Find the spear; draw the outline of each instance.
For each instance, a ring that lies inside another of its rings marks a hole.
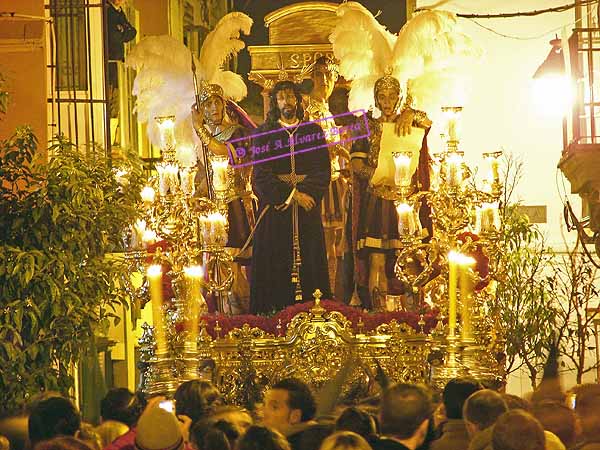
[[[203,161],[209,200],[214,198],[212,187],[212,179],[209,167],[209,161],[206,154],[204,150],[204,145],[202,145],[203,151]],[[191,66],[193,78],[193,83],[195,95],[196,104],[196,108],[199,113],[200,111],[200,103],[201,105],[198,83],[196,71],[196,67],[192,50],[190,50],[191,60]]]

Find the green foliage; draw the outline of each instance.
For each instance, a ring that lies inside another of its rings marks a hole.
[[[557,337],[564,367],[576,374],[576,380],[578,384],[582,383],[584,374],[597,368],[598,362],[590,364],[587,355],[594,338],[594,322],[598,320],[597,300],[600,294],[598,286],[598,270],[593,264],[589,263],[579,249],[580,242],[578,241],[574,248],[558,258],[554,270],[550,292],[557,307]]]
[[[115,307],[126,302],[122,279],[128,273],[122,260],[109,254],[122,250],[121,235],[126,226],[134,221],[137,214],[134,206],[139,197],[142,178],[140,167],[133,162],[120,185],[110,164],[103,154],[93,149],[84,154],[60,136],[48,150],[49,161],[35,161],[38,143],[30,128],[21,128],[10,139],[0,142],[0,219],[0,347],[0,413],[17,410],[31,396],[43,390],[67,391],[74,385],[70,370],[89,347],[90,339],[99,331],[107,327],[111,318],[116,320]]]
[[[551,288],[552,276],[553,252],[546,246],[544,237],[535,224],[530,223],[528,217],[519,210],[519,203],[512,198],[523,173],[522,162],[509,155],[505,161],[505,194],[501,210],[503,226],[501,239],[502,247],[498,260],[499,280],[496,298],[495,312],[500,321],[500,329],[505,331],[506,370],[508,374],[526,366],[533,387],[536,387],[537,378],[543,367],[556,326],[555,321],[556,310],[549,292]]]
[[[535,225],[530,223],[527,217],[519,212],[518,205],[511,205],[504,208],[503,250],[499,263],[502,269],[500,282],[496,294],[499,315],[502,325],[501,329],[506,330],[506,340],[507,372],[510,373],[519,369],[525,364],[529,372],[532,386],[535,386],[538,374],[543,367],[555,325],[554,321],[556,312],[552,302],[548,295],[551,279],[547,271],[552,263],[552,254],[545,245],[543,237]]]

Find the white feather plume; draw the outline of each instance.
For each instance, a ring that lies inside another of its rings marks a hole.
[[[456,17],[453,13],[438,10],[421,12],[406,23],[397,36],[389,32],[366,8],[355,2],[345,2],[337,8],[338,21],[330,37],[333,47],[334,56],[340,61],[340,74],[352,82],[348,105],[351,110],[374,108],[373,88],[376,80],[390,71],[403,85],[410,84],[410,91],[419,108],[434,116],[443,104],[456,103],[464,94],[466,76],[471,66],[481,53],[468,36],[460,32]]]
[[[241,33],[248,35],[254,20],[242,12],[232,12],[221,18],[213,30],[206,37],[200,53],[200,63],[198,67],[198,76],[202,80],[221,85],[225,91],[225,95],[236,101],[240,100],[246,96],[247,89],[242,77],[234,72],[222,70],[223,64],[232,56],[237,54],[246,44],[239,38]]]
[[[194,143],[194,136],[191,130],[187,130],[182,126],[190,116],[190,108],[194,101],[193,79],[191,69],[191,53],[183,44],[171,36],[164,35],[146,37],[130,50],[125,63],[137,71],[137,75],[134,81],[132,94],[136,96],[136,110],[139,122],[147,124],[147,130],[150,141],[155,145],[160,144],[159,130],[154,118],[159,116],[176,115],[175,133],[178,142]]]
[[[469,75],[474,64],[481,55],[481,51],[468,36],[461,32],[455,14],[447,11],[429,10],[417,14],[401,29],[394,50],[393,58],[394,64],[393,74],[403,83],[410,83],[410,90],[417,108],[425,111],[432,119],[439,113],[441,106],[454,106],[464,104]]]
[[[334,29],[329,38],[332,44],[334,56],[340,61],[340,74],[349,80],[354,80],[352,89],[358,89],[362,92],[357,91],[350,97],[356,99],[350,103],[355,105],[359,98],[367,102],[369,96],[363,90],[366,80],[383,76],[386,68],[392,56],[392,52],[396,37],[377,21],[373,15],[363,6],[356,2],[351,1],[341,4],[336,11],[338,20]],[[369,105],[362,104],[360,108],[368,108]],[[370,97],[374,97],[371,92]]]
[[[154,118],[160,116],[175,115],[175,137],[178,143],[199,144],[198,138],[193,131],[191,116],[191,107],[195,102],[195,97],[191,67],[191,52],[184,44],[171,36],[164,35],[146,37],[130,50],[125,63],[137,71],[132,93],[136,96],[136,110],[139,122],[147,124],[147,133],[152,144],[159,145],[160,141],[159,130]],[[222,66],[230,56],[234,55],[244,47],[244,42],[238,39],[241,32],[248,34],[253,20],[244,14],[235,12],[224,16],[204,41],[199,58],[194,57],[198,79],[218,84],[223,88],[225,96],[236,101],[243,99],[248,92],[242,77],[234,72],[222,70]]]

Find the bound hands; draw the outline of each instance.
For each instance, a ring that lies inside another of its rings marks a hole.
[[[301,192],[300,191],[296,191],[293,196],[293,198],[304,210],[308,211],[315,207],[316,203],[314,199],[309,195]]]

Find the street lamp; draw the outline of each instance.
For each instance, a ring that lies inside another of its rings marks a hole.
[[[548,114],[554,117],[562,117],[563,121],[563,149],[566,149],[568,145],[567,126],[567,114],[573,103],[573,95],[572,82],[565,69],[565,59],[561,41],[557,36],[549,42],[552,47],[545,60],[538,68],[533,76],[534,82],[533,86],[534,92],[534,98],[539,108],[544,114]]]

